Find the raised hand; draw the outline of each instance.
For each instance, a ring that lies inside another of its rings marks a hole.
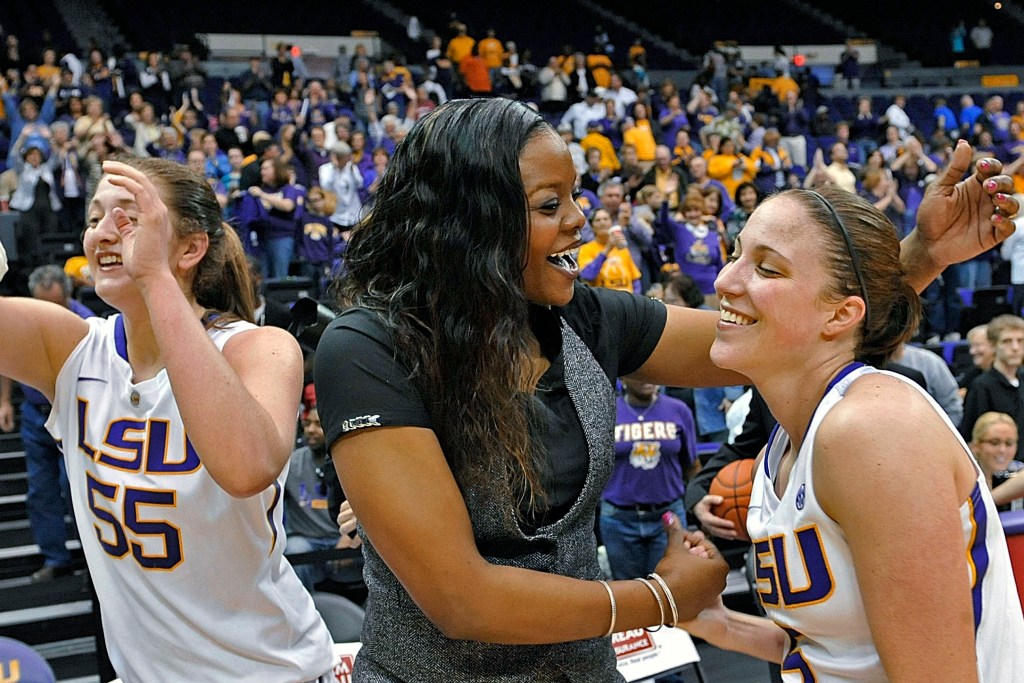
[[[112,185],[123,188],[131,194],[137,207],[137,216],[129,215],[125,208],[117,207],[111,212],[122,241],[121,255],[126,273],[138,283],[143,284],[149,278],[170,272],[169,257],[169,247],[173,233],[169,212],[152,181],[142,172],[128,165],[114,161],[104,161],[103,168],[105,179]]]
[[[1019,203],[1012,197],[1013,181],[1008,175],[1002,175],[1002,163],[993,157],[980,159],[973,174],[961,180],[969,168],[972,156],[971,146],[961,139],[957,144],[948,166],[928,188],[918,210],[918,232],[921,245],[933,262],[940,267],[966,260],[997,245],[1014,231],[1012,218],[1020,209]]]

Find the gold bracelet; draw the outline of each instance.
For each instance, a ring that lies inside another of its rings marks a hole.
[[[677,606],[671,591],[662,577],[657,572],[653,572],[647,576],[655,580],[660,585],[664,592],[672,614],[672,621],[667,625],[670,627],[674,627],[678,621],[678,613]]]
[[[655,632],[661,629],[664,624],[665,618],[664,604],[657,590],[649,580],[645,578],[637,578],[633,580],[643,583],[652,593],[659,607],[660,617],[657,628],[646,627],[647,632]]]
[[[613,633],[615,628],[617,613],[617,608],[614,594],[608,582],[602,579],[597,580],[603,585],[608,594],[610,600],[611,618],[609,628],[603,637],[610,637]]]

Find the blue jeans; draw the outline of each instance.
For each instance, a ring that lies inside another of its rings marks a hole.
[[[605,501],[601,502],[600,517],[601,538],[605,547],[613,579],[622,580],[646,576],[652,572],[663,556],[667,545],[667,536],[660,517],[667,511],[673,511],[681,520],[685,520],[686,512],[684,502],[680,499],[668,505],[651,511],[619,508]]]
[[[879,147],[878,143],[872,139],[862,138],[855,141],[858,152],[859,159],[862,166],[865,164],[870,153]]]
[[[278,237],[266,239],[263,243],[263,258],[264,278],[283,278],[288,276],[289,266],[293,256],[295,241],[294,237]]]
[[[71,510],[70,490],[63,456],[45,426],[47,415],[37,406],[25,400],[21,405],[21,428],[25,454],[28,485],[26,500],[27,513],[34,539],[42,551],[45,566],[69,566],[72,560],[66,545],[68,538],[64,512]]]
[[[941,276],[928,285],[923,294],[927,324],[930,333],[942,336],[949,333],[959,331],[962,308],[962,300],[958,291],[960,285],[958,266],[954,265],[945,269]]]
[[[952,266],[957,269],[959,277],[959,287],[974,289],[992,286],[992,261],[985,259],[972,259]]]

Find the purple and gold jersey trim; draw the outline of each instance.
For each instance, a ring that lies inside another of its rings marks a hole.
[[[850,374],[856,370],[866,365],[859,361],[854,361],[845,366],[829,383],[824,392],[823,398],[828,395],[829,391]],[[764,465],[765,473],[771,480],[771,474],[769,460],[767,453],[771,452],[772,445],[776,435],[780,427],[777,423],[770,433],[765,452]],[[814,418],[816,411],[812,415],[808,423],[808,431]]]
[[[770,459],[768,455],[771,451],[775,439],[780,429],[780,425],[776,423],[770,433],[765,449],[765,456],[763,459],[763,466],[765,474],[771,481],[771,476]]]
[[[272,540],[268,556],[272,555],[276,546],[276,542],[278,538],[278,530],[274,520],[274,512],[281,500],[282,496],[282,489],[281,485],[278,481],[274,481],[273,485],[274,491],[274,497],[270,505],[267,510],[266,517],[271,530]]]
[[[981,623],[983,606],[983,591],[984,581],[989,568],[990,559],[986,543],[988,522],[989,524],[988,512],[983,500],[980,486],[976,484],[968,501],[970,508],[971,536],[968,546],[968,562],[971,573],[972,584],[971,591],[973,604],[975,633],[979,628]]]
[[[114,327],[114,335],[115,349],[117,353],[125,362],[129,362],[128,356],[126,332],[123,316],[119,315],[115,318]]]

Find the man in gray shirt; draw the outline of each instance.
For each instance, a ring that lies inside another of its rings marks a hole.
[[[926,379],[928,392],[945,412],[955,427],[959,427],[963,414],[963,403],[959,394],[957,381],[943,358],[937,354],[921,347],[905,344],[899,354],[893,357],[893,361],[921,372]]]

